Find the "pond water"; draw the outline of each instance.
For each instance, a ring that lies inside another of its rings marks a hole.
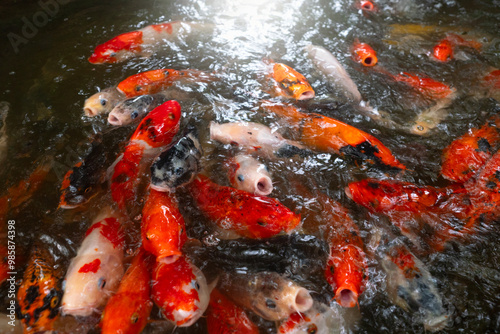
[[[494,68],[500,68],[500,1],[408,0],[377,1],[378,12],[368,14],[357,8],[354,0],[280,0],[142,1],[85,1],[59,1],[50,20],[45,20],[39,3],[28,1],[0,3],[0,26],[2,30],[0,73],[0,100],[11,104],[6,123],[8,143],[0,170],[0,189],[7,189],[28,176],[43,158],[52,158],[52,168],[42,186],[22,208],[7,218],[16,220],[17,250],[26,254],[35,240],[43,239],[57,256],[58,263],[64,267],[78,248],[79,242],[101,203],[98,198],[82,209],[58,210],[59,188],[66,171],[87,153],[91,136],[110,128],[104,116],[92,118],[84,117],[83,101],[99,90],[115,85],[130,75],[158,68],[186,69],[191,68],[216,73],[221,80],[209,85],[180,86],[188,97],[182,102],[183,126],[192,121],[198,128],[205,152],[202,163],[215,181],[228,184],[220,164],[229,154],[223,145],[209,140],[208,125],[210,121],[226,122],[240,120],[270,123],[256,108],[259,101],[270,96],[265,91],[264,61],[283,62],[303,74],[310,82],[317,94],[313,101],[301,103],[303,107],[343,121],[375,136],[411,171],[403,179],[420,185],[445,186],[450,183],[439,175],[442,149],[470,128],[479,126],[500,111],[499,95],[480,89],[480,79]],[[467,242],[454,242],[443,252],[421,254],[421,258],[437,281],[437,286],[451,318],[443,333],[500,333],[500,229],[497,221],[485,226]],[[422,74],[456,88],[456,96],[448,107],[448,113],[427,136],[418,136],[403,130],[387,128],[362,114],[353,106],[317,72],[303,49],[311,43],[328,49],[348,71],[363,97],[373,107],[387,112],[402,128],[409,127],[417,115],[435,102],[384,75],[384,70],[395,74],[402,71]],[[372,223],[384,218],[369,214],[346,197],[344,190],[348,183],[369,177],[386,178],[385,174],[373,168],[364,168],[333,154],[322,153],[302,159],[278,159],[265,162],[273,176],[276,198],[293,210],[307,210],[309,197],[293,191],[292,180],[298,175],[312,181],[350,210],[365,242],[370,240]],[[154,24],[177,20],[204,22],[212,27],[203,33],[164,46],[149,58],[133,58],[117,64],[94,65],[86,61],[96,46],[119,34]],[[407,312],[392,304],[382,289],[384,277],[374,260],[370,260],[370,282],[359,301],[359,311],[348,330],[354,333],[424,333],[424,327]],[[481,52],[465,46],[456,51],[456,59],[445,63],[434,61],[426,54],[448,31],[482,43]],[[377,50],[378,65],[366,69],[352,60],[350,49],[356,38]],[[203,239],[212,232],[198,215],[185,213],[189,236]],[[204,318],[191,327],[167,330],[181,333],[206,333]],[[274,325],[260,320],[261,332],[275,333]],[[159,325],[152,324],[144,331],[150,333],[162,332]],[[179,195],[182,204],[192,205],[182,190]],[[2,288],[3,306],[9,303],[4,284]],[[409,24],[428,28],[410,30]],[[26,28],[27,23],[38,23],[33,29]],[[16,278],[21,279],[22,265]],[[78,331],[86,331],[81,324]]]

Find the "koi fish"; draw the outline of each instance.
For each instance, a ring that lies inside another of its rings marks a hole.
[[[56,264],[51,254],[44,248],[37,244],[33,248],[23,278],[17,294],[18,310],[19,316],[24,328],[24,333],[36,333],[54,330],[54,323],[59,315],[59,310],[62,294],[62,290],[60,284],[63,274],[60,266]]]
[[[10,105],[9,103],[4,101],[0,101],[0,122],[1,126],[0,131],[0,163],[3,163],[7,155],[8,141],[6,121],[7,116],[10,109]]]
[[[463,46],[475,49],[478,51],[480,51],[482,47],[482,43],[472,40],[467,40],[460,36],[454,33],[448,33],[446,37],[438,42],[433,48],[432,55],[434,58],[442,62],[446,62],[453,59],[454,48],[457,46]]]
[[[259,332],[258,326],[251,321],[243,309],[242,309],[236,305],[215,288],[211,291],[209,306],[207,310],[207,329],[209,334],[258,334]]]
[[[150,296],[151,267],[154,261],[153,257],[142,249],[139,252],[135,257],[123,277],[116,293],[109,300],[102,314],[101,323],[101,332],[104,334],[113,334],[117,333],[128,334],[140,334],[146,325],[153,306]]]
[[[99,214],[87,231],[84,239],[76,255],[71,261],[63,283],[64,294],[61,307],[62,313],[77,316],[89,316],[100,307],[104,305],[112,293],[116,292],[124,271],[123,264],[124,236],[118,216],[107,206]]]
[[[492,70],[492,71],[483,77],[481,81],[481,85],[486,91],[487,96],[489,96],[497,100],[500,100],[500,70]]]
[[[241,236],[249,238],[267,238],[278,234],[284,231],[288,233],[295,229],[300,223],[300,215],[294,213],[275,199],[251,194],[247,192],[229,187],[221,186],[213,182],[205,176],[199,174],[189,186],[190,192],[197,206],[208,218],[216,223],[220,228],[234,232]]]
[[[182,255],[177,261],[170,263],[157,262],[153,272],[152,294],[152,298],[155,303],[160,309],[165,318],[175,323],[176,326],[183,327],[189,327],[197,321],[207,309],[210,297],[210,291],[205,278],[201,270],[192,264]]]
[[[316,45],[307,45],[305,49],[314,66],[324,75],[325,75],[329,82],[340,89],[347,98],[357,104],[361,102],[362,98],[356,84],[352,80],[347,72],[334,55],[324,48]]]
[[[242,147],[251,152],[256,152],[264,155],[267,157],[291,157],[295,155],[304,156],[311,155],[300,143],[285,139],[278,133],[266,126],[258,123],[248,122],[238,122],[219,124],[220,123],[210,122],[210,139],[218,141],[224,144],[229,144]]]
[[[124,101],[126,97],[115,87],[109,87],[93,95],[85,100],[84,105],[84,114],[88,117],[94,117],[101,114],[106,114],[110,112],[119,102]]]
[[[336,334],[344,333],[343,329],[345,325],[343,318],[338,309],[334,307],[329,307],[324,304],[315,302],[312,308],[305,312],[304,313],[298,312],[293,313],[278,326],[277,333],[280,334]]]
[[[356,182],[349,183],[345,190],[346,195],[355,202],[363,206],[372,212],[383,213],[389,213],[395,211],[404,211],[418,213],[436,205],[441,201],[449,196],[454,190],[453,188],[438,188],[427,186],[421,186],[406,182],[391,180],[384,180],[366,179]]]
[[[235,273],[223,273],[220,278],[219,282],[219,290],[231,299],[236,304],[255,313],[264,319],[274,321],[283,320],[295,312],[305,312],[311,308],[313,304],[313,300],[308,290],[274,272],[260,272],[247,274]]]
[[[178,187],[185,185],[191,182],[201,169],[200,159],[204,153],[198,138],[198,132],[196,128],[188,130],[186,135],[181,138],[175,143],[164,151],[156,158],[151,166],[151,181],[150,188],[159,191],[171,191]]]
[[[412,120],[411,124],[408,129],[410,133],[422,136],[426,136],[431,134],[431,130],[437,127],[447,116],[449,112],[449,107],[455,95],[453,94],[445,98],[439,99],[434,105],[429,108],[422,111]]]
[[[323,152],[330,152],[338,154],[350,156],[377,166],[387,168],[394,171],[400,171],[407,168],[395,158],[389,149],[373,136],[343,122],[322,115],[311,113],[306,114],[300,111],[294,106],[287,104],[277,104],[270,102],[265,102],[260,105],[266,112],[271,113],[285,119],[288,124],[295,130],[299,132],[300,141],[305,145],[311,149]]]
[[[449,86],[441,82],[436,81],[428,77],[424,77],[413,74],[406,72],[402,72],[396,75],[388,74],[395,80],[407,84],[424,95],[430,98],[435,99],[440,99],[448,97],[453,96],[456,91],[456,89]]]
[[[239,154],[234,157],[227,160],[224,165],[225,165],[230,183],[234,188],[252,193],[256,195],[267,196],[272,192],[273,188],[271,177],[266,166],[254,158],[248,155]]]
[[[113,200],[117,203],[120,209],[124,209],[129,202],[134,201],[137,184],[140,182],[139,176],[141,167],[140,163],[142,159],[155,153],[156,149],[169,144],[178,131],[181,114],[181,108],[178,102],[173,99],[164,103],[149,113],[141,122],[129,141],[121,158],[115,165],[111,180],[111,192]]]
[[[330,230],[327,234],[327,240],[329,244],[330,252],[329,258],[324,271],[325,278],[332,288],[337,302],[343,307],[353,307],[358,305],[358,296],[363,292],[367,277],[367,265],[363,248],[363,242],[359,235],[359,229],[349,215],[346,209],[339,204],[331,200],[325,194],[320,194],[318,201],[322,204],[323,210],[320,214],[328,225]]]
[[[154,94],[152,95],[142,95],[124,100],[117,104],[111,111],[108,116],[108,123],[115,126],[124,126],[136,122],[140,122],[150,111],[167,101],[166,97],[160,94]]]
[[[155,255],[157,261],[168,264],[176,261],[182,254],[181,249],[187,238],[184,219],[178,208],[178,204],[173,194],[168,192],[159,192],[151,188],[149,195],[143,208],[143,216],[141,226],[142,245],[145,250]]]
[[[467,133],[455,140],[443,150],[442,164],[441,169],[441,175],[447,179],[456,182],[464,183],[477,173],[481,169],[497,150],[500,143],[500,118],[496,117],[495,119],[490,120],[480,128],[469,129]]]
[[[301,74],[285,64],[279,63],[273,63],[270,76],[274,81],[274,93],[281,96],[298,100],[305,100],[313,98],[316,94],[305,77]]]
[[[93,64],[112,63],[117,63],[133,57],[142,56],[149,56],[159,48],[164,41],[171,41],[181,36],[187,35],[197,32],[211,26],[207,24],[193,22],[173,21],[154,25],[150,25],[138,30],[121,34],[104,43],[97,46],[92,55],[88,58],[89,62]]]
[[[378,9],[376,5],[373,2],[369,1],[362,0],[356,2],[356,8],[357,8],[365,12],[376,12]]]
[[[88,203],[92,198],[98,194],[100,189],[107,179],[107,169],[115,159],[121,142],[130,132],[126,129],[120,130],[116,129],[97,135],[91,144],[90,152],[80,161],[75,164],[65,175],[60,187],[61,197],[60,195],[59,207],[65,209],[71,209]]]
[[[361,43],[356,39],[353,44],[351,48],[351,52],[354,61],[368,67],[375,66],[378,61],[375,50],[371,46],[366,43]]]
[[[443,307],[441,297],[438,292],[435,280],[431,275],[423,263],[417,258],[399,238],[395,238],[388,233],[379,231],[376,236],[379,240],[375,253],[379,263],[387,276],[387,292],[392,301],[407,312],[415,312],[417,316],[423,324],[426,330],[433,331],[437,331],[443,329],[447,324],[449,320],[449,315]]]
[[[132,75],[118,84],[117,90],[122,93],[128,98],[135,97],[135,96],[158,93],[173,85],[176,82],[182,81],[206,83],[214,80],[214,77],[208,73],[191,69],[177,71],[172,69],[157,69]]]

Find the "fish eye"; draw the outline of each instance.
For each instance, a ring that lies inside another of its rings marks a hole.
[[[275,302],[269,299],[266,299],[266,307],[270,309],[275,309],[277,306]]]
[[[110,55],[110,57],[116,57],[117,53],[116,52],[112,52]]]
[[[58,296],[54,296],[50,301],[50,308],[53,309],[57,307],[59,303],[59,298]]]
[[[175,120],[175,115],[172,113],[169,114],[169,119],[174,120]]]
[[[103,107],[104,106],[107,104],[107,100],[105,99],[100,99],[100,103]]]
[[[92,189],[92,187],[87,187],[84,192],[87,193],[89,193]]]
[[[135,91],[139,92],[140,90],[141,92],[142,87],[139,85],[138,84],[135,88]]]
[[[131,118],[133,119],[137,118],[139,114],[137,110],[133,112],[132,111]]]
[[[201,288],[198,282],[196,281],[192,281],[192,283],[193,287],[197,290],[201,290],[199,289]]]
[[[130,319],[131,323],[134,324],[138,322],[139,318],[139,314],[137,312],[133,314]]]
[[[312,324],[308,326],[307,331],[308,334],[316,334],[318,330],[317,326],[314,324]]]
[[[106,284],[106,280],[102,277],[98,280],[98,286],[101,290],[102,289],[104,288]]]
[[[241,182],[245,181],[244,180],[244,176],[240,174],[240,175],[237,176],[237,179]]]

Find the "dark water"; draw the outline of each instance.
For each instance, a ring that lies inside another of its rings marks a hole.
[[[288,1],[116,1],[61,1],[50,22],[45,22],[40,14],[41,8],[36,2],[8,1],[0,3],[0,25],[2,33],[0,44],[0,100],[10,102],[11,108],[6,122],[9,142],[6,161],[0,168],[0,190],[16,184],[34,169],[36,160],[52,156],[55,164],[43,187],[15,218],[19,249],[29,249],[30,244],[41,236],[52,237],[73,252],[96,210],[97,201],[80,211],[62,212],[57,210],[60,183],[67,170],[85,154],[90,136],[108,128],[105,118],[86,119],[82,112],[83,101],[98,90],[114,85],[128,76],[143,71],[160,68],[193,68],[220,73],[222,81],[212,86],[196,88],[188,101],[182,101],[184,122],[193,121],[200,127],[206,153],[204,161],[207,170],[214,172],[213,178],[222,183],[226,178],[217,168],[227,152],[215,143],[208,142],[207,124],[211,120],[222,122],[238,120],[263,121],[254,108],[259,99],[266,96],[262,89],[262,59],[270,59],[288,64],[306,76],[316,91],[318,101],[336,101],[338,95],[314,69],[302,48],[311,43],[323,46],[332,52],[346,68],[364,97],[371,105],[390,112],[392,118],[402,124],[408,124],[426,104],[421,96],[369,69],[363,69],[351,60],[349,49],[356,37],[378,50],[379,65],[394,73],[405,71],[424,74],[457,88],[458,97],[453,101],[448,116],[426,138],[382,127],[348,106],[320,110],[325,114],[346,122],[374,135],[393,151],[397,158],[414,171],[405,180],[421,184],[439,186],[448,185],[439,175],[441,150],[471,127],[483,124],[486,119],[500,110],[498,101],[477,89],[479,78],[491,68],[500,68],[500,1],[380,1],[378,14],[364,15],[349,1],[300,0]],[[444,333],[500,333],[500,248],[498,223],[492,223],[466,244],[457,243],[442,253],[426,255],[422,259],[437,280],[444,304],[453,316]],[[289,181],[295,174],[304,175],[327,188],[328,194],[349,208],[367,240],[370,234],[371,218],[345,197],[343,189],[350,182],[368,177],[381,177],[378,171],[359,168],[334,155],[320,154],[303,160],[281,160],[268,162],[276,190],[275,196],[291,209],[305,205],[300,194],[290,193]],[[114,65],[93,65],[86,61],[95,46],[121,33],[172,20],[202,21],[215,24],[216,32],[167,46],[149,59],[136,58]],[[360,319],[352,328],[353,333],[424,333],[423,327],[408,313],[393,305],[379,288],[382,277],[374,266],[372,279],[360,301]],[[419,51],[443,37],[438,29],[424,38],[404,44],[390,27],[409,23],[449,28],[485,42],[480,53],[465,48],[461,59],[442,64],[433,61]],[[195,327],[175,330],[181,333],[205,332],[201,320]],[[204,235],[203,226],[192,222],[191,236]],[[32,23],[39,22],[35,31],[23,30],[27,20]],[[63,254],[59,260],[64,267],[68,260]],[[12,42],[12,33],[23,39]],[[273,332],[263,324],[262,331]]]

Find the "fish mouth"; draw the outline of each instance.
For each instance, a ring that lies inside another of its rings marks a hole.
[[[180,254],[174,254],[172,255],[159,255],[157,258],[157,262],[164,264],[170,264],[175,262],[180,258]]]
[[[258,180],[257,181],[255,185],[255,194],[257,195],[266,196],[272,193],[273,187],[271,179],[268,177],[263,177]]]
[[[377,57],[373,56],[369,56],[365,58],[364,58],[362,62],[364,66],[372,66],[376,65],[378,61]]]
[[[313,305],[313,300],[308,290],[304,288],[300,288],[295,296],[294,303],[294,310],[302,313],[308,311]]]
[[[150,186],[150,188],[156,191],[163,192],[170,192],[172,189],[170,187],[166,186],[158,185],[151,183]]]
[[[94,117],[98,115],[100,113],[97,110],[97,109],[90,107],[84,107],[84,114],[88,117]]]
[[[61,314],[66,315],[79,316],[84,317],[89,316],[95,312],[98,312],[98,310],[92,307],[75,307],[66,305],[62,305],[60,309],[61,310]]]
[[[112,114],[109,114],[108,119],[108,123],[110,123],[112,125],[118,126],[122,126],[122,122],[123,123],[119,118]]]
[[[315,97],[315,92],[312,90],[308,90],[303,92],[299,95],[298,100],[304,100],[311,99]]]

